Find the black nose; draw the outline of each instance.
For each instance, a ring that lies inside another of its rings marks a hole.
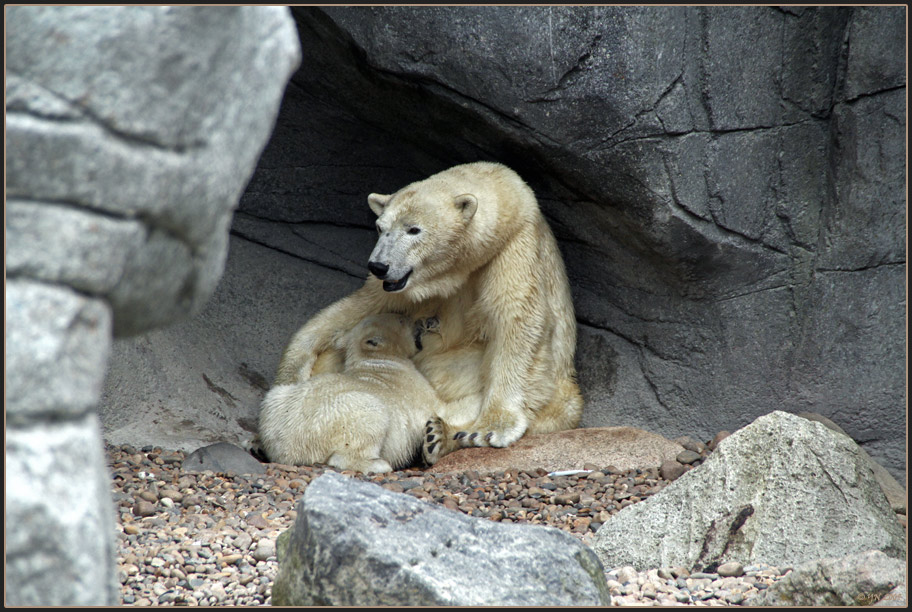
[[[369,262],[368,267],[369,271],[376,277],[381,280],[385,278],[389,270],[389,265],[377,262]]]

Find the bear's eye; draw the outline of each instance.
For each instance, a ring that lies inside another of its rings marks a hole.
[[[422,230],[418,227],[412,227],[408,229],[407,233],[411,235],[415,235],[420,234]]]

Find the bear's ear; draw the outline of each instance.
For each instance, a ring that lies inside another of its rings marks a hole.
[[[477,209],[478,202],[476,197],[471,194],[463,194],[458,196],[454,199],[454,203],[458,210],[460,210],[462,214],[464,222],[467,223],[472,219]]]
[[[368,202],[371,209],[378,217],[383,213],[392,195],[384,195],[373,193],[368,196]]]

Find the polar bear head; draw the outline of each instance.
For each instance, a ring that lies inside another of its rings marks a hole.
[[[392,313],[384,313],[365,317],[353,328],[338,339],[336,347],[346,352],[346,364],[353,364],[369,358],[398,358],[409,359],[419,351],[419,343],[414,322],[406,316]]]
[[[461,250],[460,242],[477,210],[478,202],[476,196],[470,193],[450,194],[436,190],[411,187],[391,195],[371,194],[368,199],[371,208],[378,217],[376,224],[379,236],[368,265],[370,273],[383,282],[383,289],[388,292],[402,292],[409,288],[419,287],[439,275],[447,273],[452,264],[453,254]]]

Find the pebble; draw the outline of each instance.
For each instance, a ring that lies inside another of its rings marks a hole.
[[[121,530],[118,541],[118,574],[125,606],[271,606],[271,588],[278,569],[276,537],[294,524],[296,506],[308,484],[329,468],[322,466],[299,467],[266,463],[266,473],[248,477],[225,473],[180,471],[184,453],[153,447],[106,447],[111,484]],[[374,475],[346,474],[459,512],[499,522],[551,526],[565,531],[590,546],[596,529],[623,508],[643,500],[663,489],[672,480],[665,469],[630,470],[587,464],[582,469],[558,472],[509,470],[485,476],[472,471],[461,474],[433,474],[414,469]],[[789,570],[757,565],[736,568],[729,563],[717,567],[718,573],[692,574],[682,567],[655,568],[641,572],[632,567],[606,568],[606,580],[615,605],[737,605],[779,579]],[[690,448],[702,448],[699,459],[707,457],[710,445],[688,441]],[[676,477],[693,466],[675,462],[681,468]]]

